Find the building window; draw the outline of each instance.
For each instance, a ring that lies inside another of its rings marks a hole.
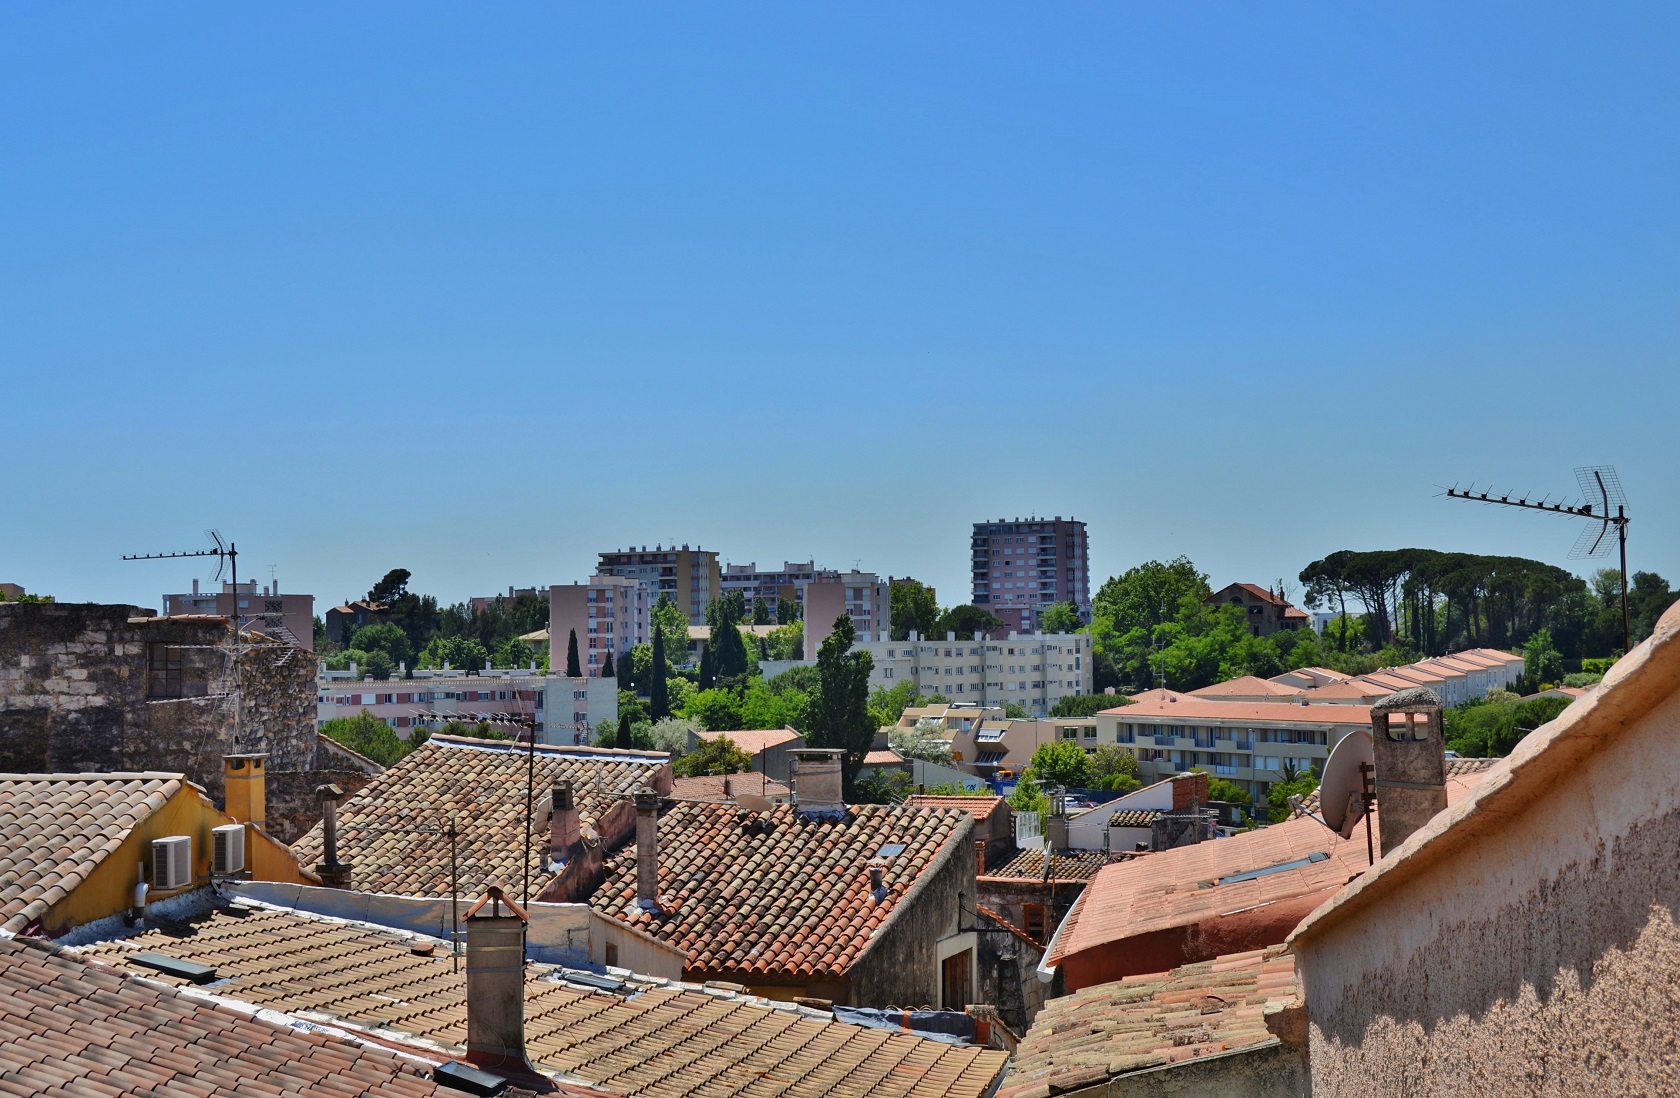
[[[1038,904],[1023,904],[1025,929],[1030,937],[1042,945],[1046,940],[1046,909],[1044,905]]]
[[[154,698],[179,698],[183,696],[182,666],[182,648],[162,643],[149,643],[148,648],[148,696]]]

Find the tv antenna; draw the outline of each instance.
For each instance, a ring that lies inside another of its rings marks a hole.
[[[204,532],[212,544],[211,548],[194,551],[184,551],[144,554],[122,555],[124,561],[200,557],[217,557],[217,564],[212,582],[220,582],[225,567],[228,571],[236,593],[238,589],[237,570],[237,549],[231,541],[225,542],[217,530],[211,529]]]
[[[1534,510],[1588,519],[1592,523],[1582,531],[1568,555],[1571,560],[1610,556],[1613,547],[1620,546],[1621,604],[1624,634],[1624,654],[1632,647],[1628,602],[1628,579],[1626,549],[1628,518],[1626,511],[1628,501],[1614,466],[1580,466],[1574,470],[1583,501],[1575,504],[1551,502],[1546,495],[1537,499],[1489,490],[1478,492],[1473,484],[1468,490],[1454,486],[1447,489],[1448,498]],[[1613,543],[1610,536],[1612,529],[1616,535]]]

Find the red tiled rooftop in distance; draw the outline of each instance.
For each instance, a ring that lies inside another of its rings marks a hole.
[[[1116,715],[1128,719],[1164,723],[1183,723],[1199,721],[1262,721],[1293,724],[1342,724],[1370,727],[1370,707],[1351,705],[1304,705],[1294,702],[1251,702],[1212,700],[1186,695],[1175,695],[1176,700],[1141,702],[1104,711],[1104,715]]]
[[[891,749],[878,749],[869,751],[865,757],[863,765],[868,766],[896,766],[901,764],[905,761],[903,757]]]
[[[672,798],[676,800],[688,800],[721,803],[732,801],[736,795],[744,793],[771,798],[791,796],[791,788],[760,773],[753,772],[728,775],[703,775],[674,778]]]
[[[905,803],[913,806],[957,809],[968,813],[979,822],[986,822],[998,808],[1006,803],[1005,797],[997,796],[955,796],[916,794],[910,796]]]
[[[695,734],[703,741],[713,741],[727,737],[735,746],[749,755],[756,755],[768,748],[799,739],[801,734],[790,728],[775,729],[724,731],[700,731]]]
[[[1254,676],[1243,676],[1187,692],[1190,697],[1215,698],[1231,696],[1270,696],[1284,698],[1292,697],[1300,693],[1302,688],[1273,682]]]

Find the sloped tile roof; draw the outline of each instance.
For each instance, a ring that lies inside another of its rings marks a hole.
[[[880,1095],[886,1098],[980,1098],[1000,1075],[1006,1060],[1002,1052],[844,1024],[810,1010],[666,981],[632,977],[621,995],[561,982],[566,970],[534,963],[528,966],[524,1010],[527,1051],[540,1068],[644,1098],[704,1098],[751,1095],[817,1098],[832,1094]],[[465,974],[452,972],[446,944],[437,943],[432,956],[416,955],[412,946],[433,940],[359,924],[252,906],[218,910],[146,931],[131,939],[86,947],[98,958],[121,964],[135,952],[148,951],[213,965],[228,982],[216,986],[217,994],[274,1009],[303,1011],[337,1026],[393,1031],[458,1049],[466,1038]]]
[[[679,801],[658,822],[660,913],[652,914],[637,907],[635,843],[628,843],[607,860],[604,882],[589,900],[595,909],[656,936],[688,954],[687,970],[730,978],[768,976],[800,978],[843,977],[914,883],[973,837],[973,820],[963,812],[887,805],[851,805],[841,820],[809,818],[782,804],[766,817],[750,816],[730,806]],[[883,864],[884,899],[872,897],[867,866]],[[883,857],[880,852],[890,844],[903,844],[903,852]]]
[[[444,834],[453,813],[461,833],[458,848],[460,894],[475,894],[491,883],[520,887],[526,826],[527,750],[522,744],[436,735],[339,805],[339,858],[353,866],[352,887],[357,890],[431,896],[450,894],[450,844]],[[581,821],[590,826],[627,794],[654,780],[655,772],[668,765],[664,754],[577,747],[537,746],[534,759],[534,802],[545,802],[555,777],[570,777]],[[550,880],[544,819],[537,819],[534,828],[531,892],[535,896]],[[318,823],[292,846],[303,865],[311,867],[322,858],[322,825]]]
[[[0,940],[0,1094],[201,1096],[208,1093],[263,1096],[305,1093],[350,1096],[421,1096],[458,1094],[430,1081],[431,1065],[337,1037],[282,1026],[136,978],[149,973],[87,963],[28,940]]]
[[[1301,692],[1301,688],[1275,682],[1254,676],[1244,676],[1188,691],[1189,696],[1205,698],[1218,698],[1234,696],[1251,697],[1291,697]]]
[[[181,774],[147,773],[0,775],[0,929],[18,933],[68,895],[125,841],[130,831],[180,791],[186,783]]]
[[[1128,828],[1150,828],[1156,820],[1162,816],[1163,811],[1158,809],[1122,809],[1112,813],[1106,826]]]
[[[1082,883],[1090,881],[1110,860],[1109,856],[1099,851],[1068,850],[1053,852],[1050,880],[1066,883]],[[1020,850],[1007,862],[986,872],[982,877],[1018,880],[1041,880],[1044,876],[1044,851],[1028,848]]]
[[[1111,1078],[1211,1054],[1257,1047],[1277,1040],[1266,1028],[1262,1009],[1269,1000],[1295,1000],[1293,956],[1278,946],[1263,950],[1228,955],[1174,969],[1091,986],[1047,1002],[1019,1045],[997,1098],[1038,1098],[1086,1086],[1099,1086]]]
[[[920,794],[910,795],[905,804],[921,807],[948,808],[957,809],[969,813],[979,822],[986,822],[998,808],[1006,804],[1005,798],[998,796],[955,796]]]
[[[897,766],[904,763],[905,759],[895,751],[889,748],[868,751],[862,764],[866,766]]]
[[[768,748],[803,739],[798,732],[790,728],[774,729],[722,731],[700,731],[695,733],[703,742],[727,738],[738,748],[749,755],[757,755]]]
[[[703,775],[674,778],[672,797],[678,800],[692,800],[725,803],[732,801],[735,793],[747,793],[772,798],[789,798],[792,790],[786,785],[759,773],[741,773],[728,776],[729,792],[725,788],[725,775]]]

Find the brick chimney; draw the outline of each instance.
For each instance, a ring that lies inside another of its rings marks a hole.
[[[797,811],[802,816],[828,818],[844,817],[846,810],[843,793],[841,758],[844,752],[839,749],[804,748],[791,751],[790,769]]]
[[[1371,709],[1375,785],[1381,853],[1388,854],[1447,806],[1442,708],[1440,697],[1426,687],[1415,687],[1381,698]]]
[[[1182,811],[1191,808],[1193,804],[1198,807],[1205,807],[1210,799],[1208,790],[1209,776],[1204,772],[1190,772],[1177,775],[1172,779],[1173,811]]]
[[[552,805],[550,835],[550,859],[555,860],[565,860],[573,847],[581,842],[581,830],[579,813],[575,806],[571,779],[562,777],[554,780],[551,789]]]
[[[226,814],[236,821],[265,829],[266,796],[265,783],[266,753],[224,755],[224,782]]]
[[[323,861],[314,868],[324,886],[348,890],[351,882],[352,866],[338,859],[338,832],[337,815],[338,799],[343,796],[343,789],[335,784],[328,784],[317,787],[315,791],[321,802],[323,837]]]
[[[533,1069],[526,1058],[523,1023],[524,985],[524,931],[528,920],[522,908],[493,884],[466,912],[467,1061],[479,1067],[529,1072]]]
[[[650,911],[659,910],[658,896],[659,874],[657,829],[659,795],[651,790],[642,790],[633,795],[637,814],[636,825],[637,902],[640,908]]]

